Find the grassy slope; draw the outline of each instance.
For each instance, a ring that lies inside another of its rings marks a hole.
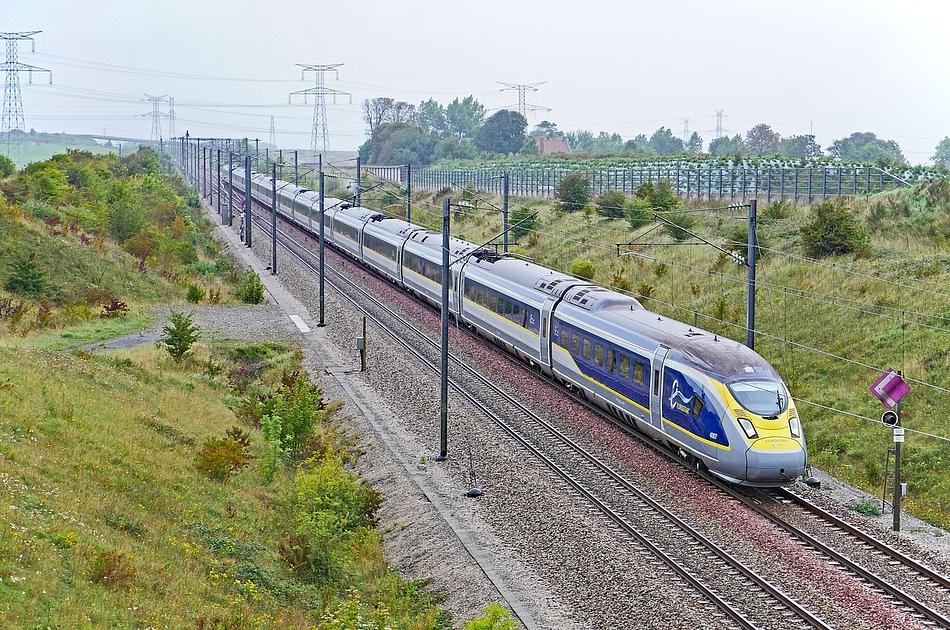
[[[880,372],[786,343],[785,339],[869,365],[902,370],[912,378],[948,387],[950,380],[950,260],[944,241],[914,234],[916,228],[934,223],[933,216],[924,221],[921,198],[933,191],[916,189],[888,193],[855,203],[864,216],[874,208],[887,210],[884,229],[874,237],[871,258],[837,257],[818,265],[775,253],[767,255],[758,268],[758,350],[781,372],[796,397],[864,416],[877,418],[883,408],[867,391]],[[594,214],[555,212],[549,202],[524,201],[541,212],[538,234],[522,237],[516,250],[547,266],[567,271],[575,258],[590,258],[597,266],[596,282],[609,286],[628,286],[646,307],[736,339],[744,340],[745,269],[724,261],[716,250],[703,244],[641,248],[641,257],[617,257],[616,243],[627,243],[647,229],[633,231],[623,220],[605,220]],[[798,406],[803,417],[813,464],[880,496],[890,433],[880,425],[803,403]],[[909,484],[908,510],[930,521],[950,528],[950,444],[911,433],[905,446],[905,477]],[[950,394],[912,383],[912,392],[903,408],[905,427],[944,435],[949,435]],[[761,245],[800,255],[796,233],[808,210],[798,207],[790,217],[760,224]],[[498,212],[457,213],[452,233],[476,242],[482,242],[501,232]],[[745,222],[726,217],[706,220],[696,229],[717,243]],[[431,198],[419,199],[413,218],[432,226],[438,225]],[[930,208],[950,226],[950,197],[944,189]],[[646,242],[669,242],[669,238],[661,229],[639,240]],[[886,307],[924,313],[929,316],[903,318]],[[893,282],[874,276],[882,273],[902,276]],[[797,296],[795,291],[804,291],[812,297]]]
[[[33,136],[25,135],[22,143],[10,145],[9,156],[19,168],[31,163],[45,160],[57,154],[63,153],[68,149],[82,149],[95,153],[119,152],[117,147],[106,147],[89,139],[59,134],[37,134]],[[0,139],[0,149],[6,154],[7,145]]]

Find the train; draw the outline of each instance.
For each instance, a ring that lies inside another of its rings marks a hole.
[[[760,487],[786,486],[806,475],[807,451],[801,420],[791,395],[779,374],[762,356],[738,342],[646,309],[637,299],[525,259],[456,238],[449,239],[452,260],[449,308],[452,318],[554,380],[582,396],[618,420],[646,434],[680,456],[690,466],[734,485]],[[442,284],[442,234],[335,197],[324,199],[324,236],[327,244],[366,266],[410,294],[440,308]],[[320,219],[318,192],[278,179],[277,210],[282,217],[316,237]],[[250,171],[250,191],[255,201],[270,208],[275,185],[269,175]],[[245,190],[244,168],[236,167],[231,173],[236,191]]]

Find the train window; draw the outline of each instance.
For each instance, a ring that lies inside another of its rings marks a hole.
[[[655,395],[659,395],[659,377],[660,375],[659,370],[654,370],[654,374],[653,393]]]
[[[499,314],[503,314],[504,310],[504,297],[498,296],[496,301],[495,308],[495,312]]]
[[[596,364],[602,366],[604,357],[604,350],[602,344],[595,344],[594,349],[594,359]]]
[[[507,300],[505,300],[505,313],[503,313],[507,316],[511,316],[513,311],[513,306],[511,302]]]
[[[575,332],[571,336],[571,348],[572,354],[577,355],[579,350],[579,337]]]
[[[582,341],[582,355],[585,360],[591,360],[591,340],[584,338]]]
[[[542,320],[541,335],[544,336],[548,333],[546,328],[547,324],[547,320]],[[525,314],[527,314],[527,311],[525,311]]]
[[[520,320],[521,311],[521,307],[518,303],[514,303],[512,306],[512,314],[514,317],[516,321]]]
[[[629,376],[630,370],[630,358],[626,355],[621,355],[620,359],[619,366],[620,375],[625,378]]]
[[[703,402],[698,395],[694,395],[694,396],[691,408],[691,415],[695,418],[699,418],[704,406]]]
[[[638,361],[634,361],[633,378],[633,382],[637,385],[644,385],[644,375],[645,369],[643,364]]]
[[[613,372],[616,367],[616,360],[615,351],[612,349],[607,349],[607,359],[605,367],[608,371]]]

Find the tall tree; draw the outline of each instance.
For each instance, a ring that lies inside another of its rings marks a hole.
[[[390,113],[395,103],[394,99],[386,97],[379,97],[371,99],[365,99],[363,102],[363,118],[367,125],[367,130],[370,136],[374,134],[379,125],[389,120]]]
[[[745,148],[748,153],[761,156],[778,154],[780,135],[776,132],[767,124],[761,123],[751,128],[747,133],[745,143]]]
[[[906,161],[898,144],[892,140],[886,140],[879,138],[873,132],[856,132],[845,138],[836,140],[829,148],[829,152],[834,156],[846,161],[865,162],[877,164],[884,167],[901,166],[906,165]]]
[[[815,140],[815,135],[797,135],[782,139],[779,144],[779,154],[785,157],[804,159],[812,159],[821,157],[823,155],[821,147]]]
[[[576,153],[589,153],[593,151],[594,136],[592,132],[585,130],[579,130],[568,132],[566,136],[572,150]]]
[[[938,165],[950,166],[950,136],[946,136],[936,145],[935,152],[931,159]]]
[[[556,123],[545,120],[537,124],[529,135],[535,138],[541,137],[542,138],[550,139],[562,137],[563,135],[558,129]]]
[[[743,151],[743,140],[738,134],[733,137],[723,136],[715,139],[710,142],[709,149],[709,154],[719,156],[740,155]]]
[[[686,144],[686,152],[692,155],[699,155],[702,151],[703,141],[697,132],[694,131],[689,138]]]
[[[401,123],[409,123],[413,121],[415,110],[415,106],[407,102],[397,101],[393,105],[389,112],[387,121],[398,124]]]
[[[514,153],[520,150],[524,143],[527,121],[520,113],[510,110],[499,110],[486,119],[476,132],[475,143],[480,150],[503,154]]]
[[[448,131],[448,125],[446,115],[445,107],[433,99],[430,98],[419,105],[416,111],[416,123],[424,130],[428,133],[440,137],[445,135]]]
[[[650,146],[649,139],[643,134],[639,134],[624,144],[623,152],[629,154],[644,157],[648,157],[656,155],[656,151]]]
[[[463,99],[455,98],[446,108],[446,114],[449,130],[460,138],[473,136],[476,130],[481,123],[485,112],[484,106],[470,95]]]
[[[672,131],[665,127],[661,127],[654,132],[649,141],[650,146],[656,151],[658,155],[665,156],[680,154],[684,153],[684,145],[681,139],[673,135]]]

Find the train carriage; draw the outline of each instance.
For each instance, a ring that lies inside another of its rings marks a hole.
[[[401,284],[403,276],[402,269],[402,256],[403,246],[412,233],[423,229],[417,226],[399,219],[387,218],[379,213],[374,213],[367,222],[363,231],[363,261],[370,265],[394,281]]]
[[[402,282],[404,287],[434,305],[439,306],[441,302],[442,270],[442,234],[424,229],[411,232],[403,247],[402,260]],[[463,263],[461,259],[477,248],[476,244],[450,237],[450,261],[460,261],[451,267],[452,272],[449,299],[451,313],[458,314],[458,298],[456,292]]]
[[[333,214],[333,237],[331,242],[339,249],[358,260],[362,260],[362,234],[366,221],[365,215],[369,214],[364,208],[350,207],[342,208]]]

